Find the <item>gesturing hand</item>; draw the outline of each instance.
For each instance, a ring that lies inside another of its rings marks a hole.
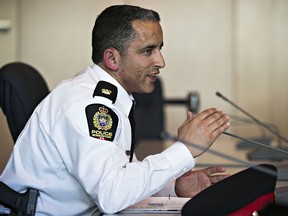
[[[229,118],[224,112],[214,108],[210,108],[194,116],[191,112],[189,112],[186,120],[181,126],[178,130],[178,139],[183,140],[194,158],[202,154],[210,147],[217,137],[219,137],[224,131],[228,129],[230,125],[228,121]],[[186,144],[191,143],[193,144],[201,146],[201,148],[197,148]]]

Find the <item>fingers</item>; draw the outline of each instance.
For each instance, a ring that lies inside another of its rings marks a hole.
[[[193,116],[191,112],[188,112],[187,118],[183,124],[179,127],[178,132],[178,136],[179,140],[183,140],[187,143],[192,143],[201,146],[201,148],[196,148],[192,146],[188,146],[189,149],[193,157],[197,157],[202,154],[210,147],[217,137],[221,135],[224,131],[228,129],[230,125],[228,121],[229,117],[222,111],[215,108],[212,108],[205,110],[198,114]]]
[[[223,167],[207,167],[209,168],[205,168],[204,171],[207,176],[210,176],[217,173],[222,173],[226,172],[226,169]]]
[[[215,123],[217,124],[213,126],[218,126],[218,127],[223,125],[228,122],[229,118],[229,116],[227,115],[222,111],[215,108],[210,108],[206,110],[205,110],[198,114],[197,115],[195,118],[197,118],[201,121],[205,121],[209,126],[214,124]]]
[[[207,119],[207,123],[210,125],[214,125],[212,124],[218,121],[221,121],[222,125],[223,124],[229,120],[229,118],[223,111],[219,111],[217,112],[216,112],[212,114],[205,119]]]
[[[205,120],[206,120],[208,125],[214,130],[215,130],[220,127],[226,124],[227,123],[229,125],[228,119],[229,121],[229,116],[227,115],[222,111],[217,111],[211,114],[212,115],[207,116]]]
[[[229,116],[228,116],[222,111],[221,111],[218,113],[213,115],[214,119],[214,120],[210,125],[212,130],[217,133],[222,133],[229,128],[230,124],[228,121],[229,121]],[[210,121],[212,121],[211,119]]]
[[[207,121],[204,123],[208,125],[208,129],[214,140],[226,130],[230,127],[229,118],[229,116],[224,113],[224,112],[214,108],[212,108],[207,110],[206,110],[202,116],[200,117],[204,118],[203,121]]]
[[[211,176],[210,177],[211,184],[214,184],[230,176],[229,174],[225,174],[221,175],[217,175]]]
[[[190,111],[188,111],[187,116],[187,118],[182,125],[183,126],[187,124],[192,120],[193,116],[192,112]]]
[[[205,169],[204,170],[205,174],[210,177],[209,178],[212,185],[213,184],[214,184],[230,176],[229,174],[220,174],[218,173],[222,173],[226,172],[226,169],[223,167],[210,167]]]
[[[198,118],[199,116],[200,120],[204,120],[208,118],[210,116],[216,113],[219,113],[220,111],[219,109],[215,108],[211,108],[207,109],[198,114],[197,115]]]

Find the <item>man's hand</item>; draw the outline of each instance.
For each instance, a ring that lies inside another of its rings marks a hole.
[[[178,139],[183,141],[190,151],[194,158],[204,153],[212,144],[224,131],[228,129],[230,125],[228,121],[229,118],[224,112],[214,108],[210,108],[194,116],[193,116],[192,112],[188,112],[188,115],[186,120],[181,126],[178,130]],[[198,145],[202,148],[198,148],[194,146],[189,145],[189,143]]]
[[[175,191],[178,197],[192,197],[194,196],[211,185],[226,178],[231,175],[224,174],[220,174],[225,172],[227,170],[223,167],[210,167],[208,168],[195,171],[190,171],[186,173],[177,179],[176,182],[175,187]]]

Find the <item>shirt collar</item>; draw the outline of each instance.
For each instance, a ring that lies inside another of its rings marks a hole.
[[[133,100],[134,100],[133,96],[128,94],[126,90],[122,87],[120,83],[111,76],[105,71],[97,65],[95,64],[94,63],[92,67],[93,71],[93,76],[95,76],[99,78],[96,80],[103,80],[108,82],[116,86],[118,90],[117,98],[115,103],[116,105],[121,107],[127,116],[128,116],[130,111],[133,104]]]

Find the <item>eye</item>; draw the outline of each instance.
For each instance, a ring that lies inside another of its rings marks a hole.
[[[151,55],[152,51],[152,49],[145,49],[145,51],[144,49],[142,53],[145,55]]]

